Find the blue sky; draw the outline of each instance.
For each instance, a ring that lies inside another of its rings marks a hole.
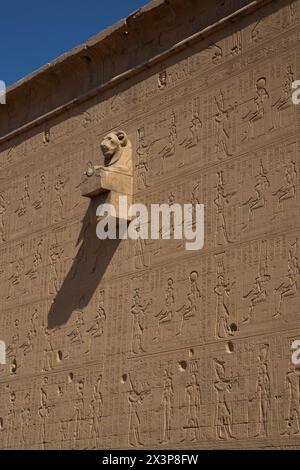
[[[52,0],[48,2],[40,0],[1,0],[0,52],[1,56],[0,69],[0,80],[4,80],[8,86],[77,45],[81,44],[90,37],[128,15],[148,2],[145,0]]]

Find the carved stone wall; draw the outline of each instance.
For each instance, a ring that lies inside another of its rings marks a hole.
[[[299,199],[300,107],[291,103],[291,82],[300,78],[300,1],[275,0],[271,2],[174,0],[167,2],[154,2],[114,29],[115,59],[108,71],[104,51],[111,35],[94,38],[95,63],[103,63],[103,72],[91,79],[88,59],[79,67],[84,48],[74,52],[9,91],[7,108],[1,105],[0,162],[0,337],[7,345],[7,364],[0,367],[0,449],[183,448],[299,448],[299,372],[291,363],[291,342],[300,338]],[[200,252],[188,252],[180,240],[98,240],[95,233],[97,198],[90,201],[80,195],[81,175],[90,163],[100,162],[100,141],[109,131],[125,130],[133,145],[135,202],[205,204],[205,246]],[[145,38],[140,48],[118,49],[126,27]],[[99,90],[63,108],[65,103],[99,86]],[[56,73],[62,80],[57,88],[52,80]],[[124,72],[126,80],[116,76]],[[150,60],[150,67],[140,66]]]

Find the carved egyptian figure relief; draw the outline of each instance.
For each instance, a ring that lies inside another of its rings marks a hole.
[[[53,366],[54,355],[54,351],[52,343],[52,335],[53,335],[52,331],[48,331],[46,328],[44,331],[45,341],[45,343],[43,352],[42,371],[44,372],[48,372],[52,370]]]
[[[49,256],[50,258],[50,271],[49,290],[49,294],[51,295],[55,295],[58,293],[59,289],[60,280],[59,279],[59,269],[62,256],[64,252],[64,249],[56,244],[52,245],[51,244]]]
[[[8,290],[7,299],[15,298],[19,295],[25,295],[26,291],[24,279],[25,273],[24,250],[24,244],[25,243],[21,242],[18,248],[18,258],[10,262],[10,270],[11,274],[8,279]]]
[[[233,432],[232,421],[232,409],[228,402],[227,395],[231,393],[232,387],[236,380],[235,378],[229,377],[226,375],[226,371],[225,362],[221,360],[214,359],[214,363],[215,373],[216,378],[214,382],[214,388],[216,392],[217,398],[216,419],[215,423],[216,433],[216,437],[221,440],[236,439]]]
[[[261,19],[259,19],[252,28],[251,31],[251,41],[254,43],[259,43],[262,39],[262,34],[261,29],[262,25],[261,23]]]
[[[288,262],[287,273],[283,281],[275,288],[274,292],[276,299],[276,309],[274,315],[275,318],[283,315],[283,310],[284,306],[288,300],[298,294],[299,289],[298,286],[298,281],[300,274],[300,270],[298,260],[298,238],[292,243],[290,244],[288,256]]]
[[[21,420],[20,429],[20,445],[22,449],[28,449],[29,439],[29,431],[33,418],[31,406],[31,396],[29,391],[25,396],[24,399],[24,406],[21,408],[20,413],[20,422]]]
[[[227,223],[226,208],[232,198],[236,192],[227,192],[225,188],[224,177],[223,173],[221,170],[217,175],[217,179],[216,194],[213,202],[215,206],[216,210],[216,225],[215,240],[217,245],[225,245],[231,242],[228,234],[227,227]]]
[[[283,81],[281,94],[279,98],[272,104],[274,110],[272,114],[273,118],[273,125],[272,129],[276,130],[281,127],[284,123],[282,122],[284,111],[291,107],[292,107],[291,92],[292,94],[292,84],[294,81],[294,75],[292,65],[287,65],[285,75]]]
[[[40,424],[41,430],[41,440],[42,450],[45,450],[47,442],[47,431],[48,429],[47,424],[49,419],[50,413],[54,410],[52,410],[50,405],[49,404],[49,400],[47,391],[48,381],[48,377],[44,377],[42,385],[40,389],[40,402],[38,410],[38,416]]]
[[[25,341],[20,345],[24,359],[24,362],[27,355],[34,352],[35,340],[38,333],[38,322],[39,318],[37,309],[36,308],[30,319],[29,326],[28,330],[25,337]]]
[[[146,352],[144,348],[143,339],[145,329],[146,325],[146,317],[148,308],[152,305],[152,300],[143,300],[142,295],[139,289],[135,289],[134,293],[131,307],[132,323],[132,331],[131,350],[133,354],[138,354]]]
[[[32,205],[35,210],[39,210],[43,208],[45,202],[46,196],[47,191],[46,178],[45,174],[41,174],[40,177],[38,194],[38,198],[32,203]]]
[[[19,330],[19,320],[15,318],[14,325],[13,333],[11,339],[12,340],[8,343],[6,352],[7,354],[7,358],[10,359],[12,366],[17,364],[19,363],[18,358],[19,343],[20,339]]]
[[[233,335],[236,329],[236,325],[232,321],[232,316],[229,310],[228,305],[228,301],[234,287],[235,283],[230,281],[226,280],[225,275],[226,275],[223,260],[219,259],[217,262],[217,282],[215,286],[214,291],[217,297],[216,318],[216,323],[215,334],[217,338],[225,338],[229,337]]]
[[[186,322],[190,320],[193,316],[199,315],[201,294],[198,284],[198,279],[199,275],[197,271],[192,271],[189,276],[189,284],[190,282],[189,290],[185,304],[180,307],[177,312],[180,316],[179,324],[176,335],[181,335],[184,333],[183,329]]]
[[[173,386],[172,377],[169,371],[165,369],[164,373],[163,388],[161,399],[161,443],[165,444],[171,441],[171,429],[172,427],[174,391]]]
[[[165,297],[164,306],[159,312],[155,314],[155,316],[157,323],[154,335],[153,340],[161,340],[162,330],[165,323],[169,323],[173,320],[174,316],[175,303],[174,292],[174,280],[170,277],[167,282],[167,286],[165,292]]]
[[[20,217],[24,216],[26,214],[27,208],[28,205],[30,201],[29,186],[29,175],[25,175],[24,179],[24,183],[22,196],[21,196],[19,205],[15,211],[16,214]]]
[[[66,184],[68,183],[69,179],[63,172],[62,170],[59,170],[54,184],[54,189],[55,193],[54,198],[54,214],[53,214],[55,223],[56,222],[58,222],[64,219],[65,214],[64,210],[65,200],[64,202],[65,190]]]
[[[76,388],[76,394],[74,406],[74,411],[73,418],[74,422],[73,441],[73,449],[76,449],[77,441],[79,441],[81,437],[82,430],[84,419],[84,397],[85,383],[84,379],[78,382]]]
[[[159,238],[156,242],[155,247],[154,256],[158,255],[159,256],[165,253],[164,252],[165,243],[163,242],[164,238],[172,238],[174,235],[175,221],[175,217],[170,217],[170,227],[166,227],[161,224],[159,226]],[[167,197],[168,202],[167,203],[171,211],[172,206],[176,203],[176,199],[174,193],[171,191],[168,195],[168,199]],[[178,243],[178,247],[179,247],[183,244],[180,240]],[[145,240],[143,245],[145,246],[147,245],[146,240]],[[194,212],[193,214],[193,222],[194,220]],[[149,240],[148,243],[150,244]],[[143,265],[146,266],[148,265]]]
[[[183,442],[187,441],[194,442],[199,440],[200,436],[200,428],[201,408],[202,404],[201,397],[201,388],[199,383],[198,374],[198,364],[196,360],[192,360],[190,366],[190,371],[187,384],[184,390],[184,400],[187,404],[187,413],[186,422],[184,426],[183,425],[184,433]]]
[[[279,210],[283,205],[285,201],[295,198],[296,194],[297,172],[296,167],[296,163],[293,161],[289,161],[285,166],[283,179],[284,179],[283,185],[279,188],[272,194],[277,200]]]
[[[102,336],[104,332],[104,328],[106,320],[107,317],[106,312],[104,305],[104,290],[99,291],[98,302],[97,312],[92,325],[91,327],[87,329],[87,332],[89,336],[89,342],[88,347],[86,353],[88,354],[91,352],[92,344],[96,339],[101,337]]]
[[[215,101],[216,109],[215,120],[217,128],[216,129],[216,138],[215,151],[217,159],[221,160],[227,157],[231,157],[233,153],[232,142],[232,127],[231,116],[237,107],[237,103],[231,104],[226,104],[224,96],[222,91],[220,90],[218,95],[215,96]]]
[[[169,129],[167,141],[163,147],[159,152],[159,158],[160,162],[159,166],[160,166],[158,174],[160,175],[164,174],[167,170],[167,166],[170,158],[174,157],[176,149],[178,137],[177,139],[177,131],[176,116],[173,110],[169,121],[168,131]]]
[[[265,208],[267,201],[267,195],[269,191],[270,186],[270,182],[268,178],[268,171],[264,167],[262,162],[260,162],[259,172],[255,177],[255,181],[253,194],[248,200],[242,203],[241,207],[247,207],[247,221],[245,221],[243,226],[243,230],[245,230],[253,223],[255,219],[255,215],[260,208]]]
[[[188,134],[184,139],[179,145],[183,147],[186,151],[196,146],[200,143],[203,124],[200,117],[200,106],[199,99],[194,99],[192,103],[192,116],[190,122]]]
[[[50,142],[50,130],[51,129],[47,128],[44,130],[43,141],[43,142],[45,146],[49,144]]]
[[[296,435],[296,436],[300,434],[300,409],[299,405],[300,397],[300,372],[299,368],[295,365],[291,365],[286,373],[285,378],[285,390],[287,391],[288,403],[287,416],[286,423],[286,427],[281,434],[285,436]]]
[[[138,140],[136,152],[137,154],[137,162],[135,167],[137,174],[137,183],[138,189],[144,189],[149,187],[150,185],[148,181],[149,168],[150,158],[151,143],[147,143],[145,136],[145,131],[144,127],[138,129]]]
[[[249,403],[255,403],[255,411],[257,427],[254,437],[262,438],[268,436],[269,432],[270,415],[271,393],[271,388],[270,381],[268,357],[269,345],[267,344],[260,344],[259,349],[256,384],[254,395],[249,398]]]
[[[83,329],[84,330],[85,325],[83,313],[83,309],[82,308],[78,308],[74,313],[74,320],[73,327],[74,327],[68,334],[67,332],[67,337],[69,341],[69,348],[68,357],[72,354],[71,351],[75,349],[71,347],[73,346],[81,346],[85,342]]]
[[[133,240],[132,242],[134,251],[134,269],[137,270],[141,270],[145,268],[149,267],[149,256],[147,252],[147,248],[148,244],[147,239],[144,239],[139,237],[137,240]],[[138,233],[141,227],[137,227],[136,230]]]
[[[211,48],[213,51],[211,58],[211,60],[213,64],[217,64],[222,60],[223,56],[223,52],[222,47],[221,48],[218,44],[214,44]]]
[[[18,418],[17,413],[16,398],[16,394],[14,391],[10,392],[9,401],[9,410],[6,419],[6,449],[11,449],[13,445],[14,436],[17,428],[18,423],[17,425]]]
[[[161,91],[162,90],[167,86],[167,73],[164,69],[164,71],[160,72],[158,78],[158,87]]]
[[[130,387],[128,393],[129,415],[128,442],[129,446],[134,447],[140,447],[144,445],[142,438],[142,429],[141,410],[143,407],[146,396],[150,393],[150,388],[148,383],[140,384],[129,375],[128,380],[129,378]]]
[[[253,284],[253,286],[248,292],[243,295],[243,299],[249,303],[248,311],[246,315],[243,320],[243,324],[244,323],[250,322],[253,318],[255,311],[261,303],[267,302],[268,298],[268,292],[267,287],[271,279],[271,275],[269,273],[268,262],[267,241],[262,241],[260,245],[259,256],[259,261],[258,272]]]
[[[232,43],[230,53],[233,57],[242,53],[242,33],[241,31],[237,31],[232,34],[232,39],[231,37]]]
[[[251,101],[252,101],[250,108],[247,113],[243,116],[243,120],[247,123],[247,128],[245,131],[244,140],[255,138],[257,134],[261,133],[260,127],[261,129],[264,125],[264,121],[269,110],[270,106],[270,96],[268,90],[267,80],[264,76],[257,79],[255,86],[255,94]]]
[[[39,239],[35,244],[35,249],[33,255],[32,267],[25,273],[26,277],[30,279],[32,281],[38,278],[38,277],[40,273],[40,269],[43,261],[43,257],[42,255],[43,253],[44,241],[43,239]]]

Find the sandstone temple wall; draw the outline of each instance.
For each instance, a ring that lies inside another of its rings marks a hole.
[[[299,372],[291,362],[291,343],[300,337],[300,248],[299,199],[300,107],[291,102],[291,82],[300,78],[300,1],[169,0],[152,2],[143,9],[10,88],[5,106],[0,106],[0,339],[7,344],[7,364],[0,366],[0,449],[187,448],[299,448]],[[201,251],[186,251],[182,240],[100,240],[95,236],[97,198],[90,200],[80,195],[82,175],[89,163],[101,163],[100,141],[109,131],[125,130],[133,145],[134,171],[134,201],[146,203],[203,203],[205,207],[205,245]]]

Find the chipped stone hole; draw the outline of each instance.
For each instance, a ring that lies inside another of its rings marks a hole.
[[[188,365],[186,361],[184,360],[180,361],[179,360],[178,366],[179,364],[179,370],[182,372],[184,372],[187,368]]]
[[[73,381],[74,376],[72,372],[71,371],[68,375],[68,383],[72,383]]]
[[[232,341],[228,341],[226,345],[226,352],[231,354],[232,353],[234,352],[234,345]]]
[[[2,417],[0,417],[0,430],[3,430],[4,428],[4,422]]]
[[[57,362],[62,362],[63,358],[63,354],[61,350],[60,349],[57,353]]]
[[[124,383],[122,384],[126,383],[128,377],[126,373],[124,373],[121,378],[121,383]]]
[[[11,373],[15,374],[17,371],[17,363],[15,359],[14,359],[11,366],[10,371],[11,369]]]
[[[236,323],[232,323],[231,322],[230,327],[231,332],[236,332],[238,329],[238,327]]]

